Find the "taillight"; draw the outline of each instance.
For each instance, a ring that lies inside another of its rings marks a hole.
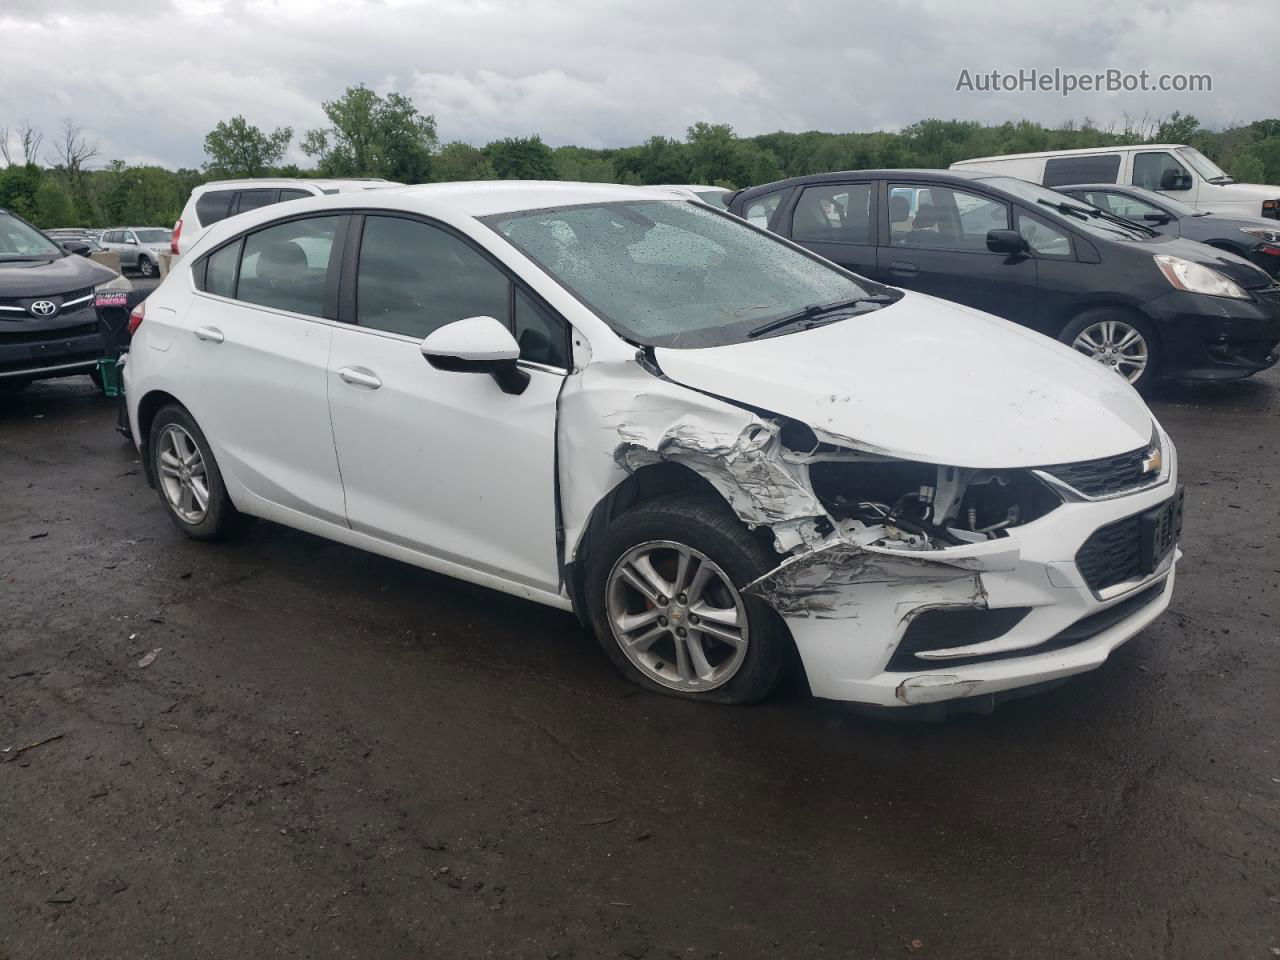
[[[127,328],[129,335],[132,336],[137,330],[143,321],[145,313],[145,300],[136,306],[130,313]]]
[[[181,217],[176,223],[172,232],[171,239],[171,254],[176,257],[180,255],[179,247],[179,243],[183,222]]]

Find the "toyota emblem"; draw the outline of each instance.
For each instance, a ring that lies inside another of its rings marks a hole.
[[[35,301],[30,305],[30,312],[34,315],[40,317],[50,317],[56,314],[58,310],[58,306],[50,300],[43,299]]]

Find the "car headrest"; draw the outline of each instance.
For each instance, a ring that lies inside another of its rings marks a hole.
[[[910,216],[910,204],[906,197],[899,195],[892,195],[889,200],[889,214],[891,223],[902,223],[907,221]]]
[[[274,283],[293,282],[309,268],[305,252],[299,244],[291,240],[275,242],[261,251],[257,265],[257,277],[262,280]]]

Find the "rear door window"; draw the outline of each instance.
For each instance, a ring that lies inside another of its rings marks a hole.
[[[324,295],[328,268],[338,221],[337,215],[289,221],[255,232],[245,237],[235,298],[246,302],[315,317],[323,317]]]
[[[235,212],[242,213],[273,204],[276,200],[276,189],[257,189],[241,191],[237,200]]]
[[[805,187],[792,214],[792,239],[804,242],[835,242],[865,244],[873,242],[871,207],[872,188],[869,182],[859,183],[829,184]]]

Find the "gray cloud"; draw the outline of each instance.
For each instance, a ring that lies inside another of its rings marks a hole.
[[[753,0],[540,0],[536,2],[432,0],[166,0],[147,3],[145,17],[134,18],[120,5],[93,5],[75,0],[3,0],[0,10],[0,128],[29,120],[51,133],[70,115],[102,143],[103,157],[192,167],[202,163],[202,137],[217,121],[239,113],[262,127],[292,126],[297,134],[324,121],[319,104],[357,82],[410,93],[421,109],[436,116],[441,137],[482,143],[496,137],[540,133],[548,142],[600,146],[634,143],[654,133],[677,136],[698,119],[731,122],[743,135],[783,129],[861,130],[895,128],[928,116],[1000,122],[1025,117],[1050,123],[1087,117],[1104,124],[1183,109],[1214,125],[1272,114],[1279,69],[1271,45],[1280,31],[1280,12],[1272,0],[1233,2],[1134,0],[1120,8],[1105,0],[1077,0],[1068,12],[1002,0],[895,0],[862,8],[830,0],[784,3]],[[1210,73],[1215,85],[1212,94],[980,94],[954,91],[960,69],[981,70],[1062,69]]]

